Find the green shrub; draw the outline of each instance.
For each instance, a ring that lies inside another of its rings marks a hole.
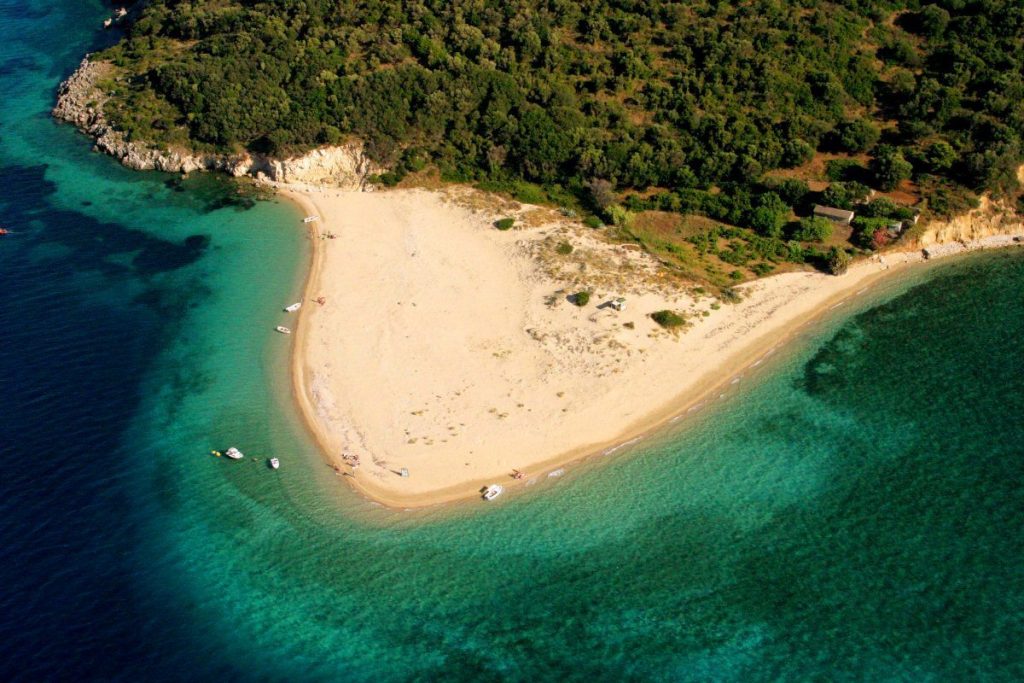
[[[914,168],[904,157],[898,148],[888,145],[880,145],[876,150],[873,158],[870,163],[870,169],[879,188],[885,191],[893,190],[902,181],[910,178]]]
[[[548,195],[542,187],[526,181],[488,179],[480,181],[475,185],[479,189],[487,192],[504,193],[511,195],[518,202],[529,204],[543,204],[548,203],[549,199]],[[461,182],[455,178],[450,178],[454,182]]]
[[[854,180],[859,176],[859,172],[863,172],[864,167],[856,161],[848,159],[833,159],[826,162],[826,177],[831,181],[847,181]]]
[[[582,290],[572,295],[571,299],[572,303],[579,307],[583,307],[588,304],[591,296],[590,291]]]
[[[852,182],[834,183],[830,184],[822,193],[820,197],[820,203],[824,205],[829,206],[846,209],[852,209],[854,203],[859,202],[869,194],[870,190],[868,187],[859,182],[851,181]]]
[[[792,206],[798,205],[804,202],[807,196],[810,191],[807,183],[797,179],[785,179],[775,185],[773,189],[780,197],[783,201]]]
[[[555,249],[558,254],[563,255],[570,255],[573,251],[573,247],[570,243],[566,242],[560,242]]]
[[[618,227],[628,227],[632,220],[632,215],[628,210],[621,206],[617,205],[612,205],[607,208],[606,212],[611,223]]]
[[[742,298],[739,292],[733,288],[723,288],[720,292],[720,298],[725,303],[736,303],[741,302]]]
[[[864,119],[856,119],[839,124],[833,133],[835,145],[844,150],[855,153],[867,151],[877,143],[880,137],[880,132],[878,128],[872,121]]]
[[[801,220],[798,227],[793,234],[793,238],[800,241],[811,241],[820,242],[826,240],[831,236],[833,229],[833,225],[831,221],[825,218],[818,216],[812,216]]]
[[[846,272],[852,259],[847,251],[834,247],[829,251],[828,262],[828,269],[831,274],[836,275],[842,275]]]
[[[584,225],[590,228],[594,229],[598,229],[604,226],[604,224],[602,220],[596,216],[591,215],[586,217],[583,221]]]
[[[510,217],[506,217],[495,221],[494,226],[499,230],[505,231],[511,229],[515,223],[515,219]]]
[[[664,328],[669,329],[679,327],[685,324],[685,317],[671,310],[661,310],[651,314],[651,318],[659,325]]]
[[[892,221],[887,218],[871,218],[858,216],[853,220],[854,236],[853,241],[860,246],[867,249],[877,248],[874,235],[879,231],[884,231]]]
[[[886,217],[893,216],[897,210],[897,205],[890,199],[886,197],[880,197],[873,200],[858,210],[858,215],[871,218]]]

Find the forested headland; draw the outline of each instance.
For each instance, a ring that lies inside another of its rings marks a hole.
[[[1024,7],[1018,0],[940,0],[931,4],[869,0],[750,0],[745,2],[621,0],[151,0],[128,27],[122,41],[98,56],[116,64],[118,77],[104,84],[106,117],[136,141],[201,150],[250,151],[282,156],[353,137],[365,142],[368,154],[392,170],[381,180],[391,183],[426,167],[438,167],[446,178],[544,196],[590,210],[607,222],[618,222],[615,211],[653,211],[704,217],[742,228],[741,241],[752,254],[742,267],[802,259],[830,238],[805,215],[812,200],[839,207],[859,206],[872,189],[883,194],[866,213],[874,222],[843,236],[861,249],[878,248],[878,224],[907,213],[902,204],[918,201],[935,214],[949,214],[969,207],[980,192],[1016,203],[1020,192],[1016,170],[1024,160]],[[704,247],[720,252],[725,226],[703,229]],[[700,235],[690,232],[686,241],[700,249]]]

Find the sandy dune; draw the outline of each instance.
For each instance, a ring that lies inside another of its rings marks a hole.
[[[471,209],[443,194],[421,190],[363,193],[291,186],[285,193],[322,219],[313,225],[316,250],[297,336],[294,373],[299,401],[331,463],[369,497],[393,506],[419,506],[474,496],[489,482],[515,486],[512,470],[524,471],[526,481],[574,459],[628,440],[670,418],[759,358],[800,323],[862,288],[887,270],[921,259],[915,254],[898,254],[858,264],[841,278],[807,272],[777,275],[745,286],[740,304],[713,306],[715,299],[686,292],[668,281],[644,253],[596,239],[593,232],[563,220],[501,233],[491,225],[501,214]],[[662,308],[686,312],[693,324],[679,334],[663,331],[648,315]],[[573,306],[567,295],[584,288],[594,289],[589,305]],[[628,300],[624,312],[598,306],[620,295]],[[341,458],[358,454],[361,466],[354,470]],[[570,255],[555,252],[560,241],[574,245]]]

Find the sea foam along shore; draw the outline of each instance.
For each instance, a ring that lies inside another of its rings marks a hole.
[[[741,286],[743,301],[718,307],[711,298],[680,290],[660,277],[656,263],[640,251],[608,243],[552,213],[537,209],[519,216],[524,228],[503,232],[492,228],[496,206],[472,208],[473,195],[416,190],[364,193],[291,185],[281,191],[321,220],[314,223],[314,255],[305,300],[326,299],[302,309],[293,362],[294,389],[304,416],[330,461],[361,493],[392,507],[417,507],[473,497],[488,483],[529,485],[561,465],[636,438],[682,412],[762,358],[804,323],[872,284],[876,279],[925,260],[921,251],[892,252],[856,264],[840,278],[813,272],[784,273]],[[678,334],[661,330],[648,315],[663,308],[685,312],[692,325]],[[963,249],[1016,244],[1008,235],[990,235]],[[571,293],[584,289],[594,290],[588,306],[573,306]],[[625,312],[596,306],[621,295],[628,301]],[[358,454],[361,466],[353,472],[341,458]],[[555,251],[563,241],[574,246],[569,256]],[[521,482],[511,479],[514,469],[526,473]]]

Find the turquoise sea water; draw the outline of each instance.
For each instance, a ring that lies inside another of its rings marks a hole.
[[[498,502],[413,513],[380,510],[349,492],[320,459],[291,405],[287,372],[289,339],[269,332],[300,290],[309,251],[293,207],[239,200],[227,180],[202,176],[175,187],[165,175],[132,173],[89,151],[89,141],[46,117],[56,84],[102,36],[95,30],[106,13],[98,1],[0,0],[0,159],[0,221],[17,233],[0,241],[0,387],[2,391],[0,507],[0,675],[13,680],[553,680],[1012,680],[1024,677],[1024,541],[1024,358],[1024,253],[985,254],[919,271],[820,323],[718,400],[660,435]],[[231,442],[254,457],[232,464],[207,454]],[[280,472],[265,469],[269,453],[282,458]]]

